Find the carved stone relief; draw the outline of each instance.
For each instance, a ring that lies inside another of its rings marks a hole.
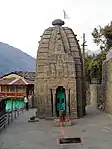
[[[57,51],[61,51],[61,46],[60,43],[57,47]]]
[[[64,76],[67,77],[68,77],[68,68],[66,63],[63,64],[64,70]]]
[[[51,64],[51,76],[54,77],[55,77],[55,65],[53,64]]]

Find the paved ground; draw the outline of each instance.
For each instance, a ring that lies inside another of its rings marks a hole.
[[[88,114],[85,118],[77,120],[75,120],[76,124],[75,125],[71,127],[67,127],[64,129],[65,133],[65,136],[74,137],[83,137],[84,141],[84,145],[79,144],[75,145],[66,145],[62,146],[57,143],[58,138],[61,137],[60,131],[60,127],[53,127],[53,121],[48,121],[42,120],[41,119],[39,123],[29,123],[27,122],[29,117],[33,115],[34,111],[31,110],[27,112],[25,112],[12,124],[3,132],[0,136],[1,149],[52,149],[57,149],[61,148],[66,149],[111,149],[112,145],[112,118],[111,118],[96,110],[92,108],[88,108]]]

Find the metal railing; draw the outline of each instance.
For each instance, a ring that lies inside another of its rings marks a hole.
[[[7,126],[11,124],[15,118],[16,119],[21,113],[23,113],[24,110],[22,109],[14,109],[16,110],[9,111],[2,113],[1,112],[0,121],[0,132],[6,128],[7,128]]]

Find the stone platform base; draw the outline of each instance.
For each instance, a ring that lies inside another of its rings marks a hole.
[[[61,119],[54,119],[54,127],[61,127],[62,124],[63,127],[72,126],[72,122],[71,119],[66,118],[64,122],[63,123],[59,120]]]

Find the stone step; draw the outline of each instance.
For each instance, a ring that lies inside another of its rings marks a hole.
[[[68,126],[72,126],[72,121],[70,120],[66,121],[63,122],[63,127]],[[56,127],[60,127],[60,123],[61,124],[59,119],[55,119],[54,122],[54,126]]]

